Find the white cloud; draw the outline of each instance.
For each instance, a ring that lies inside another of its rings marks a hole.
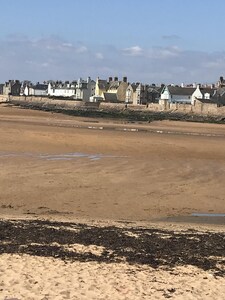
[[[74,47],[73,46],[73,44],[71,43],[62,43],[62,46],[70,48]]]
[[[143,49],[139,46],[135,46],[127,48],[126,48],[122,50],[124,54],[124,55],[133,56],[139,56],[143,55]]]
[[[81,47],[77,47],[76,50],[77,53],[82,53],[80,54],[85,53],[89,50],[88,49],[86,46],[79,46]]]
[[[95,55],[97,59],[101,60],[105,58],[104,57],[102,53],[101,52],[97,52]]]

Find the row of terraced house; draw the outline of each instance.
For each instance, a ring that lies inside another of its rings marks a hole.
[[[33,84],[29,81],[10,80],[0,85],[0,94],[5,95],[20,96],[18,95],[29,96],[50,97],[55,99],[60,98],[84,101],[96,102],[100,101],[138,105],[142,104],[147,105],[150,103],[181,103],[195,105],[196,102],[201,103],[208,103],[217,104],[219,107],[225,105],[225,81],[222,76],[217,83],[209,86],[197,85],[192,84],[188,86],[164,85],[157,86],[153,84],[132,83],[128,82],[127,77],[123,77],[120,81],[118,77],[110,77],[107,79],[101,79],[99,78],[95,81],[89,77],[85,80],[81,78],[70,82],[54,81],[52,80],[42,83]]]

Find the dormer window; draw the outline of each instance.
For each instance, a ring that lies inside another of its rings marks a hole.
[[[210,94],[209,93],[205,93],[204,96],[205,99],[210,99]]]

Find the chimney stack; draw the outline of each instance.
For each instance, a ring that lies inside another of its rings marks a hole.
[[[123,82],[127,82],[127,77],[123,77]]]

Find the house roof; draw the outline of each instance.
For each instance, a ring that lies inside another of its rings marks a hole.
[[[127,88],[131,88],[130,87],[132,88],[133,92],[135,92],[138,86],[138,84],[134,83],[130,84],[129,84]]]
[[[109,89],[118,89],[120,85],[120,81],[111,81],[109,85]]]
[[[203,94],[208,93],[209,93],[211,97],[216,93],[216,89],[208,88],[200,88],[200,90]]]
[[[223,105],[224,107],[225,103],[225,87],[223,88],[218,88],[216,92],[213,96],[212,99],[213,99],[218,102],[218,103]]]
[[[160,94],[162,90],[162,88],[161,87],[148,87],[147,91],[149,92],[147,93],[151,93]]]
[[[117,102],[118,101],[116,93],[104,93],[104,97],[105,101],[110,102]]]
[[[103,90],[107,90],[109,86],[109,82],[108,84],[107,80],[98,79],[98,85],[99,89]]]
[[[48,85],[42,84],[35,84],[37,85],[33,86],[33,89],[38,90],[47,90],[48,89]]]
[[[183,88],[184,87],[171,86],[167,86],[171,95],[176,95],[191,96],[196,89],[194,88],[185,87]],[[163,93],[164,88],[162,91]]]

